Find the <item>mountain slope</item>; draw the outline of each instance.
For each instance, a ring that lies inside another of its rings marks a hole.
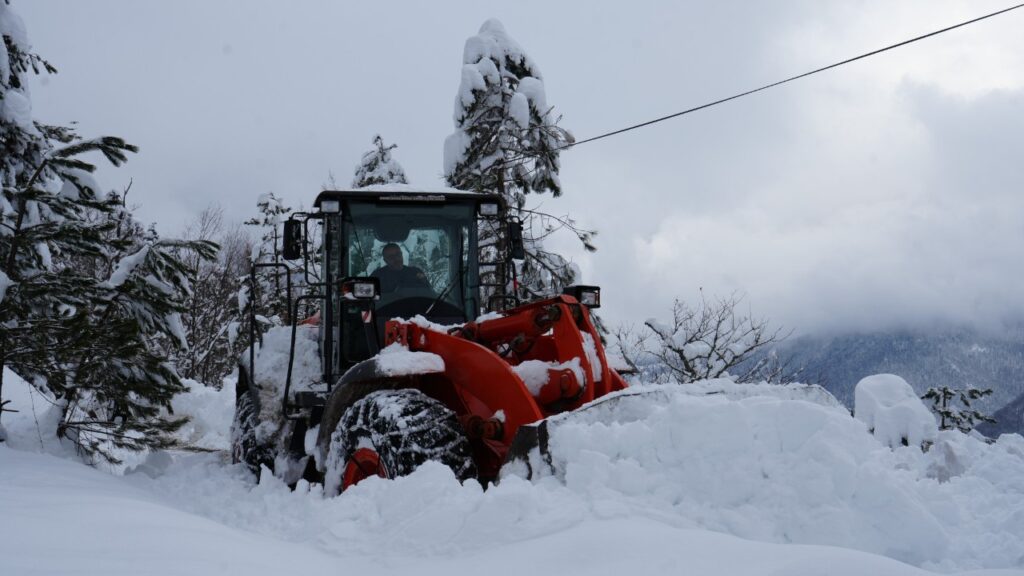
[[[977,427],[978,431],[991,438],[995,438],[1002,434],[1016,433],[1017,434],[1024,434],[1024,393],[1013,401],[991,415],[997,421],[994,423],[983,423]]]
[[[784,343],[778,350],[782,356],[793,356],[793,366],[806,366],[802,380],[822,384],[848,407],[853,407],[853,389],[861,379],[872,374],[889,373],[899,375],[909,382],[919,394],[934,386],[993,388],[993,395],[978,403],[978,408],[991,414],[1024,393],[1024,333],[1017,331],[999,336],[986,335],[973,330],[932,330],[865,333],[830,336],[804,336]]]

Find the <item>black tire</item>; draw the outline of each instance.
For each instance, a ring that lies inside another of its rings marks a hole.
[[[257,400],[249,389],[245,389],[237,396],[235,413],[231,431],[231,453],[232,463],[236,464],[243,463],[259,481],[262,464],[272,468],[273,460],[268,450],[260,446],[257,440],[256,429],[259,423],[259,408]],[[242,375],[240,372],[240,383]]]
[[[327,488],[335,492],[340,491],[341,476],[349,459],[358,448],[371,447],[378,455],[388,478],[408,475],[428,460],[437,461],[449,467],[461,482],[477,476],[470,445],[455,414],[440,402],[414,389],[377,390],[357,401],[344,413],[331,439],[327,465],[328,474],[332,476],[325,481]]]

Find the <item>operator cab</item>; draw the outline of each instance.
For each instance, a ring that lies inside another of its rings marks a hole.
[[[422,316],[431,322],[444,325],[460,324],[476,318],[481,312],[478,243],[478,230],[483,220],[497,224],[504,207],[500,196],[451,190],[425,192],[403,185],[370,186],[356,191],[323,191],[313,204],[320,212],[308,215],[306,223],[293,220],[292,233],[285,232],[286,244],[292,243],[292,255],[296,254],[295,246],[309,233],[307,221],[319,220],[322,225],[318,255],[324,266],[320,286],[328,286],[329,301],[321,302],[321,340],[324,350],[333,350],[331,355],[325,354],[325,376],[338,375],[353,365],[374,355],[381,345],[385,322],[389,319]],[[353,280],[375,284],[373,298],[345,293],[344,283]],[[299,249],[298,255],[312,256]]]

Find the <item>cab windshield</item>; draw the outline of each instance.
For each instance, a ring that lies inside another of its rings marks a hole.
[[[383,203],[351,203],[342,218],[341,268],[339,277],[373,276],[379,279],[381,286],[381,298],[376,304],[378,323],[396,317],[409,318],[421,314],[440,324],[462,323],[476,315],[477,303],[475,267],[470,265],[476,257],[474,204],[439,204],[394,205]],[[343,314],[342,324],[346,325],[359,317],[355,309]],[[362,327],[350,326],[352,330],[362,331]],[[354,335],[356,340],[366,340],[361,336]]]

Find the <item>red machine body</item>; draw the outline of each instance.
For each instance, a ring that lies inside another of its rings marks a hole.
[[[386,323],[385,345],[397,343],[415,352],[428,352],[440,356],[444,360],[445,372],[418,377],[411,385],[442,402],[458,416],[472,445],[479,476],[483,481],[496,478],[520,427],[535,423],[548,416],[577,408],[599,397],[627,386],[621,376],[609,367],[601,341],[588,309],[571,296],[563,295],[507,310],[499,317],[470,323],[445,331],[413,321],[391,320]],[[367,476],[382,472],[364,468],[346,470],[346,484],[356,482]],[[532,386],[528,386],[516,368],[532,361]],[[547,366],[546,380],[538,381],[536,372],[541,363]]]

